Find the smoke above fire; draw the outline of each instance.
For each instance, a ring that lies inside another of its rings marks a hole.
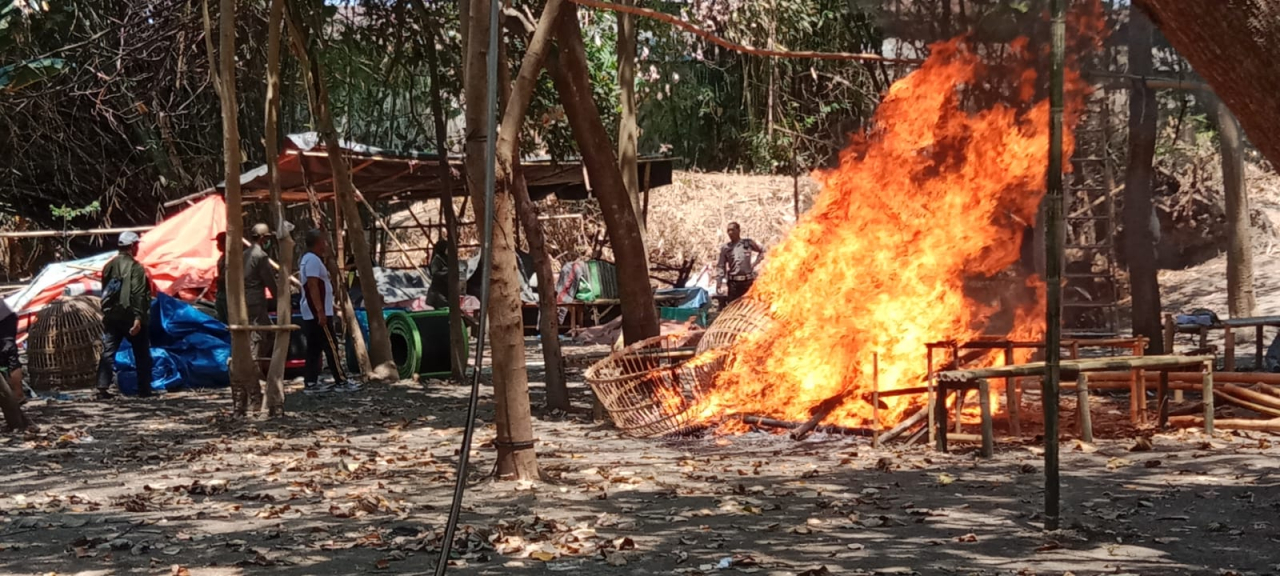
[[[1036,100],[1048,82],[1034,71],[1046,52],[1021,38],[1001,50],[1005,64],[985,64],[978,49],[962,37],[932,46],[926,63],[888,89],[867,131],[854,136],[835,168],[814,174],[822,187],[815,203],[783,242],[772,248],[749,297],[768,307],[773,320],[766,330],[740,337],[730,349],[723,369],[695,408],[704,421],[732,414],[754,414],[792,421],[807,421],[816,405],[842,396],[828,423],[859,427],[870,423],[873,358],[877,358],[880,391],[922,386],[926,370],[926,343],[951,339],[962,341],[984,335],[1039,340],[1044,332],[1043,283],[1017,266],[1024,237],[1046,192],[1050,109],[1047,100]],[[1071,130],[1082,114],[1087,90],[1072,60],[1068,60],[1065,155],[1073,150]],[[1100,8],[1094,1],[1071,17],[1071,32],[1081,46],[1099,46],[1103,28]],[[882,423],[897,422],[921,396],[885,398],[888,409],[879,412]],[[1000,100],[978,109],[982,100]]]

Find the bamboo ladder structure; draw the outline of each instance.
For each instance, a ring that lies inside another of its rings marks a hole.
[[[1075,281],[1089,288],[1089,299],[1069,290],[1064,294],[1062,310],[1080,312],[1097,311],[1101,313],[1101,321],[1087,326],[1064,327],[1066,336],[1112,338],[1118,336],[1120,288],[1116,278],[1119,267],[1115,240],[1117,216],[1114,198],[1116,189],[1115,169],[1111,156],[1111,91],[1104,86],[1098,87],[1089,99],[1084,117],[1075,131],[1076,146],[1071,160],[1072,172],[1066,175],[1068,206],[1066,217],[1066,233],[1065,256],[1068,262],[1087,271],[1069,271],[1064,274],[1069,286]],[[1109,53],[1102,56],[1110,61]]]

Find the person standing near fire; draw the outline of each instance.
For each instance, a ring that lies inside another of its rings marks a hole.
[[[717,292],[722,284],[727,284],[726,304],[736,301],[748,292],[756,277],[755,269],[764,250],[758,243],[751,239],[741,237],[740,225],[736,222],[732,222],[726,227],[730,242],[722,246],[716,268],[717,278]]]
[[[150,280],[143,265],[135,259],[140,238],[135,232],[124,232],[118,239],[119,254],[104,267],[102,274],[103,347],[98,368],[97,398],[103,400],[113,398],[109,390],[113,378],[115,357],[123,340],[129,339],[135,358],[139,398],[152,396],[152,362],[149,338],[149,310],[152,296]]]

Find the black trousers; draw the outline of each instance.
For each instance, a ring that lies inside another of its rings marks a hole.
[[[151,394],[152,372],[152,361],[147,324],[143,324],[137,335],[129,336],[131,323],[124,323],[104,321],[102,341],[103,348],[98,369],[97,387],[99,391],[107,391],[110,387],[114,373],[114,359],[123,341],[127,339],[130,343],[134,353],[139,391],[140,396]]]
[[[18,315],[15,313],[0,321],[0,368],[6,369],[11,373],[22,368],[19,352],[16,341],[18,330]]]
[[[335,318],[327,317],[328,333],[326,335],[325,325],[316,319],[303,320],[303,327],[306,344],[304,382],[310,384],[318,382],[322,367],[321,362],[323,356],[335,378],[339,379],[340,370],[337,358],[336,343]]]
[[[727,283],[727,301],[730,303],[739,299],[749,291],[753,284],[754,280],[734,281],[730,279]]]

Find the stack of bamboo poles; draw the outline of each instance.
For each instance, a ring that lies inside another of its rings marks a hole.
[[[1222,429],[1230,429],[1280,432],[1280,374],[1264,373],[1214,372],[1214,397],[1219,406],[1228,405],[1249,410],[1265,417],[1256,419],[1248,418],[1235,418],[1215,419],[1215,426]],[[1176,414],[1182,412],[1189,414],[1199,411],[1200,403],[1172,412],[1168,422],[1176,427],[1193,428],[1203,426],[1203,418],[1199,416]],[[1198,389],[1200,373],[1172,372],[1169,376],[1169,388],[1175,390],[1179,389],[1192,390]],[[1100,372],[1090,375],[1090,388],[1097,388],[1120,384],[1120,380],[1129,378],[1127,373]],[[1159,374],[1146,374],[1148,382],[1159,379]]]

